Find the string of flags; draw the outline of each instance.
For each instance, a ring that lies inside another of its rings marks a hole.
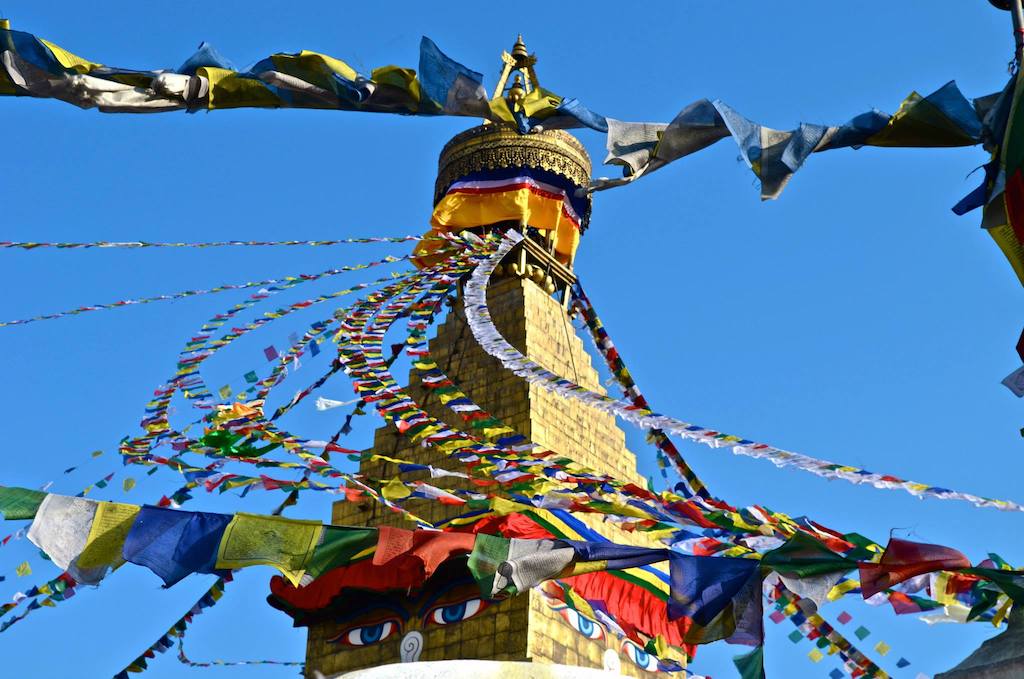
[[[257,288],[285,283],[293,280],[310,281],[317,280],[351,271],[360,270],[383,264],[391,264],[411,260],[412,254],[400,257],[389,256],[376,262],[332,268],[319,273],[268,279],[234,284],[225,284],[206,289],[188,290],[162,295],[132,299],[126,299],[115,302],[89,305],[54,313],[39,315],[23,319],[0,321],[0,327],[23,325],[34,322],[57,319],[84,313],[179,299],[208,294],[214,294],[227,291]]]
[[[190,659],[185,653],[183,639],[179,636],[178,643],[178,658],[181,663],[191,667],[207,668],[212,667],[266,665],[289,666],[304,668],[306,663],[302,661],[289,661],[269,660],[265,659],[255,660],[227,661],[218,659],[205,662],[198,662]]]
[[[305,306],[286,307],[214,340],[213,331],[276,291],[256,295],[209,320],[182,350],[175,375],[147,407],[143,437],[122,443],[125,462],[169,467],[185,475],[185,485],[150,508],[44,494],[27,535],[67,571],[60,578],[28,591],[26,612],[0,624],[0,632],[40,607],[50,607],[73,595],[78,584],[98,584],[109,570],[129,561],[148,566],[169,585],[190,572],[214,572],[260,564],[274,564],[283,574],[273,587],[275,603],[301,622],[341,586],[351,585],[349,564],[376,557],[376,549],[359,558],[336,550],[337,527],[280,518],[179,511],[194,490],[283,490],[296,497],[301,490],[330,491],[347,498],[368,497],[409,518],[420,529],[387,535],[347,534],[345,538],[412,547],[403,552],[419,564],[418,541],[440,541],[465,563],[487,597],[500,598],[542,586],[585,613],[600,617],[595,606],[615,591],[647,611],[660,611],[655,625],[627,604],[612,606],[607,615],[636,631],[631,639],[668,668],[692,659],[695,645],[739,636],[757,644],[761,637],[742,612],[760,605],[750,593],[765,572],[776,573],[788,589],[814,604],[857,592],[873,602],[889,602],[897,613],[952,611],[963,619],[1001,623],[1012,601],[1024,592],[1024,575],[994,556],[975,566],[955,549],[893,540],[885,549],[855,534],[840,534],[805,519],[795,519],[759,507],[733,508],[699,490],[684,474],[683,496],[628,485],[532,445],[474,403],[433,361],[426,342],[427,329],[458,282],[472,270],[474,278],[506,243],[466,239],[453,256],[428,269],[376,282],[385,286],[302,334],[292,333],[290,349],[265,355],[274,365],[267,378],[252,372],[250,402],[213,403],[198,373],[204,360],[237,338]],[[367,456],[329,442],[309,441],[277,428],[272,421],[342,368],[352,379],[358,398],[356,410],[370,403],[407,438],[434,447],[467,467],[463,473],[370,453],[369,457],[395,465],[394,477],[376,479],[342,472],[327,460],[332,451],[360,460]],[[267,419],[261,404],[307,346],[310,351],[335,323],[338,359],[326,374]],[[404,346],[425,388],[466,424],[463,431],[428,415],[395,380],[383,350],[385,334],[402,318],[409,318]],[[581,288],[575,302],[634,410],[647,405]],[[616,545],[587,530],[571,513],[598,513],[625,530],[642,531],[667,545],[663,550]],[[204,413],[201,437],[173,430],[168,421],[170,396],[180,389]],[[459,505],[466,512],[442,525],[431,525],[403,507],[414,498]],[[38,491],[0,488],[0,509],[7,518],[24,518]],[[297,480],[235,474],[222,467],[227,462],[289,469],[302,474]],[[181,529],[166,541],[206,560],[182,562],[148,550],[154,536]],[[251,537],[253,525],[281,532],[283,542],[307,547],[279,555]],[[694,607],[687,589],[730,583],[715,605]],[[174,645],[170,631],[132,664],[136,667]],[[417,476],[468,480],[470,487],[443,488]],[[530,538],[509,529],[513,515],[532,521]],[[54,525],[79,527],[74,541],[54,540]],[[68,510],[40,520],[41,503],[52,497],[51,504]],[[192,453],[214,460],[204,467],[185,461]],[[819,632],[836,643],[843,636],[818,624]],[[175,452],[164,458],[153,451],[168,444]],[[299,461],[270,459],[277,449]],[[751,667],[758,661],[757,647],[745,661]],[[888,644],[875,645],[878,655],[889,654]],[[384,572],[394,572],[395,563],[381,562]],[[388,587],[396,584],[384,578],[373,586]],[[413,570],[426,575],[429,563]],[[467,316],[473,300],[467,288]]]
[[[880,489],[901,490],[918,497],[965,501],[980,507],[991,507],[1006,511],[1024,512],[1024,507],[1016,502],[986,498],[971,494],[902,479],[892,475],[874,473],[848,465],[843,465],[780,449],[767,444],[720,432],[656,413],[587,389],[549,371],[522,354],[505,340],[491,321],[485,294],[487,281],[496,266],[523,237],[511,231],[506,233],[498,250],[475,269],[465,288],[467,320],[477,342],[491,355],[499,360],[505,368],[548,391],[581,401],[592,407],[612,413],[645,430],[662,430],[714,448],[729,447],[734,454],[767,459],[779,467],[793,467],[829,479],[841,479],[856,484],[868,484]]]
[[[609,155],[605,162],[623,168],[622,179],[597,179],[590,184],[591,192],[625,185],[730,136],[737,144],[742,157],[760,181],[762,199],[775,198],[812,153],[843,148],[878,147],[951,147],[976,145],[994,136],[990,113],[999,101],[995,94],[968,101],[952,81],[927,96],[912,92],[892,115],[874,109],[860,114],[841,125],[800,124],[793,130],[776,130],[751,121],[720,100],[700,99],[686,106],[669,123],[639,123],[616,120],[595,113],[575,98],[564,98],[538,84],[512,103],[500,94],[489,99],[482,75],[447,56],[428,37],[421,38],[418,70],[385,65],[364,76],[340,59],[311,51],[270,55],[244,72],[236,71],[229,61],[205,43],[176,70],[131,70],[132,84],[122,82],[125,72],[87,60],[30,33],[1,28],[0,40],[8,48],[0,68],[0,95],[45,97],[111,113],[213,110],[231,108],[307,108],[435,116],[448,115],[475,117],[512,125],[523,135],[533,129],[588,128],[604,134]]]
[[[6,519],[33,519],[27,536],[77,583],[98,585],[109,573],[127,562],[147,567],[170,586],[191,573],[217,573],[257,565],[269,565],[280,571],[284,579],[272,586],[277,605],[300,616],[350,586],[384,590],[400,586],[419,586],[446,560],[462,555],[483,596],[491,600],[516,595],[549,581],[615,571],[630,579],[653,577],[663,586],[665,622],[657,631],[670,644],[704,644],[742,632],[739,610],[758,601],[768,572],[786,578],[813,563],[814,573],[859,569],[865,598],[875,594],[865,583],[882,581],[887,588],[921,574],[943,572],[981,578],[1013,600],[1023,594],[1024,573],[972,565],[963,555],[944,547],[893,539],[877,561],[855,561],[825,550],[809,556],[805,539],[798,536],[776,549],[744,558],[688,555],[671,550],[619,545],[600,539],[577,522],[564,524],[589,539],[532,539],[468,532],[327,526],[317,521],[240,513],[228,515],[98,501],[19,488],[0,488],[0,510]],[[825,624],[810,601],[792,597],[776,586],[773,602],[798,625],[809,622],[808,638],[823,637],[822,648],[831,645],[871,672],[868,676],[886,676],[869,667],[834,628]],[[369,559],[374,565],[357,584],[343,576],[345,567]],[[710,582],[729,583],[718,595],[693,598],[689,591],[703,591]],[[395,559],[409,560],[416,568],[399,568]],[[875,645],[881,655],[888,653],[888,645]],[[747,578],[756,578],[757,587],[747,588]],[[651,566],[668,562],[667,572]],[[166,634],[155,644],[168,647]],[[746,630],[761,640],[756,626]],[[856,636],[862,640],[868,636],[858,628]],[[627,620],[629,611],[618,611]]]
[[[233,580],[233,573],[229,570],[220,574],[211,586],[182,617],[177,620],[169,629],[119,673],[115,674],[113,679],[127,679],[130,673],[140,673],[148,669],[147,659],[153,659],[157,653],[161,654],[173,647],[175,637],[178,644],[178,658],[181,663],[195,667],[207,667],[216,664],[262,664],[303,665],[298,663],[271,661],[252,661],[237,663],[194,663],[185,654],[183,642],[188,627],[196,616],[215,605],[223,596],[226,584]],[[277,517],[288,507],[295,503],[298,494],[292,493],[275,510],[272,515]]]
[[[425,241],[425,236],[408,235],[395,237],[372,237],[325,240],[246,241],[176,242],[126,241],[60,242],[0,241],[0,249],[16,249],[31,250],[44,248],[65,249],[121,249],[243,247],[284,246],[331,246],[345,244],[398,243]]]
[[[116,473],[111,472],[93,483],[88,485],[79,492],[75,497],[86,497],[94,488],[105,489]],[[0,546],[5,546],[9,543],[19,541],[25,537],[28,529],[20,529],[0,539]],[[24,593],[18,592],[9,604],[0,605],[0,615],[6,614],[27,597]],[[15,576],[20,577],[25,577],[32,574],[31,563],[25,561],[15,567]],[[131,491],[136,485],[136,480],[131,477],[127,477],[123,480],[122,487],[125,493]],[[102,455],[102,450],[90,452],[90,459],[96,459]],[[72,467],[64,470],[64,476],[73,472],[78,468]],[[44,485],[41,490],[45,491],[51,486],[52,482]],[[0,582],[6,581],[6,576],[0,575]]]
[[[162,654],[174,647],[176,638],[180,642],[193,619],[215,605],[222,598],[226,584],[233,579],[229,571],[216,579],[213,585],[190,607],[187,613],[172,624],[164,634],[159,637],[156,641],[119,672],[113,675],[113,679],[129,679],[130,675],[144,672],[148,667],[148,661],[156,657],[156,654]]]
[[[573,289],[573,307],[581,313],[595,346],[604,359],[615,380],[635,408],[649,409],[649,405],[625,365],[584,290],[578,280]],[[711,497],[705,485],[683,458],[669,437],[661,429],[652,429],[647,432],[660,453],[659,463],[666,478],[664,458],[669,460],[683,480],[681,490],[690,495],[695,494],[705,498]]]
[[[798,643],[804,639],[814,642],[814,647],[809,653],[809,658],[814,662],[819,662],[824,656],[823,651],[828,655],[838,655],[844,665],[844,669],[851,677],[887,677],[888,674],[819,614],[817,606],[813,602],[795,595],[787,590],[781,582],[771,586],[766,582],[765,590],[767,598],[773,605],[775,610],[769,617],[775,624],[787,619],[797,628],[787,636],[791,642]],[[832,670],[841,676],[845,676],[842,671]],[[862,641],[864,637],[856,634],[857,638]],[[840,617],[839,622],[845,624]]]

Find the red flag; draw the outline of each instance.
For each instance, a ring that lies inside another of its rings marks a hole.
[[[951,570],[971,567],[970,561],[961,552],[944,546],[912,542],[891,538],[879,563],[861,563],[859,567],[862,593],[866,599],[899,583],[921,574],[944,570]]]

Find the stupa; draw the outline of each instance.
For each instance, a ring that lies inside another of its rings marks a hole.
[[[290,593],[275,590],[269,601],[293,614],[297,625],[308,627],[306,664],[308,677],[515,676],[590,677],[595,669],[605,676],[654,677],[658,661],[632,641],[624,641],[539,588],[501,602],[483,600],[462,555],[445,560],[420,590],[378,592],[359,588],[356,576],[338,578],[318,609],[297,613],[288,607]],[[576,250],[590,218],[591,199],[582,189],[590,182],[591,160],[581,143],[565,131],[534,128],[525,135],[513,123],[485,123],[454,136],[440,153],[432,221],[433,231],[517,229],[527,236],[492,279],[487,300],[496,326],[524,355],[592,390],[602,390],[599,376],[572,325],[568,307]],[[504,368],[477,344],[467,326],[461,294],[451,299],[451,309],[429,344],[430,355],[442,371],[477,405],[541,448],[636,485],[646,485],[614,417],[532,386]],[[465,466],[441,452],[413,444],[391,424],[376,430],[372,449],[363,455],[358,472],[372,478],[392,478],[399,470],[384,457],[455,472]],[[504,69],[494,95],[515,114],[543,96],[535,71],[536,58],[528,53],[520,35],[511,52],[502,53]],[[406,518],[374,502],[339,502],[333,506],[332,525],[409,528]],[[413,369],[407,391],[431,415],[454,426],[464,426]],[[466,511],[440,502],[408,500],[404,507],[437,526]],[[660,547],[643,536],[588,517],[581,524],[620,543]],[[469,480],[446,476],[449,487],[473,488]],[[431,263],[430,249],[422,249],[421,266]]]

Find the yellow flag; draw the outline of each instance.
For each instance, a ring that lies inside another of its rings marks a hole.
[[[122,549],[126,537],[140,509],[137,505],[106,502],[99,502],[84,549],[76,560],[76,565],[80,568],[94,568],[104,566],[115,568],[123,564]]]
[[[403,499],[410,496],[412,493],[398,477],[395,477],[381,488],[381,493],[385,499],[393,501]]]
[[[812,661],[816,663],[820,662],[824,658],[823,654],[816,648],[811,650],[808,654],[808,656]]]
[[[130,491],[135,487],[136,483],[135,479],[130,477],[126,477],[123,482],[123,489],[126,493]]]
[[[226,528],[219,547],[215,568],[233,569],[260,564],[270,565],[278,569],[293,585],[298,586],[323,531],[321,522],[290,519],[282,517],[237,513]]]
[[[22,563],[16,567],[16,574],[20,577],[31,575],[32,571],[30,566],[27,561]]]

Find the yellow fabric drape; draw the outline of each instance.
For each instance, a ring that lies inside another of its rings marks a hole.
[[[505,191],[478,193],[450,192],[434,208],[431,224],[435,231],[456,232],[464,229],[511,221],[518,222],[522,227],[529,226],[545,232],[554,231],[554,248],[562,261],[571,262],[579,243],[579,226],[564,212],[564,200],[541,195],[527,187]]]

